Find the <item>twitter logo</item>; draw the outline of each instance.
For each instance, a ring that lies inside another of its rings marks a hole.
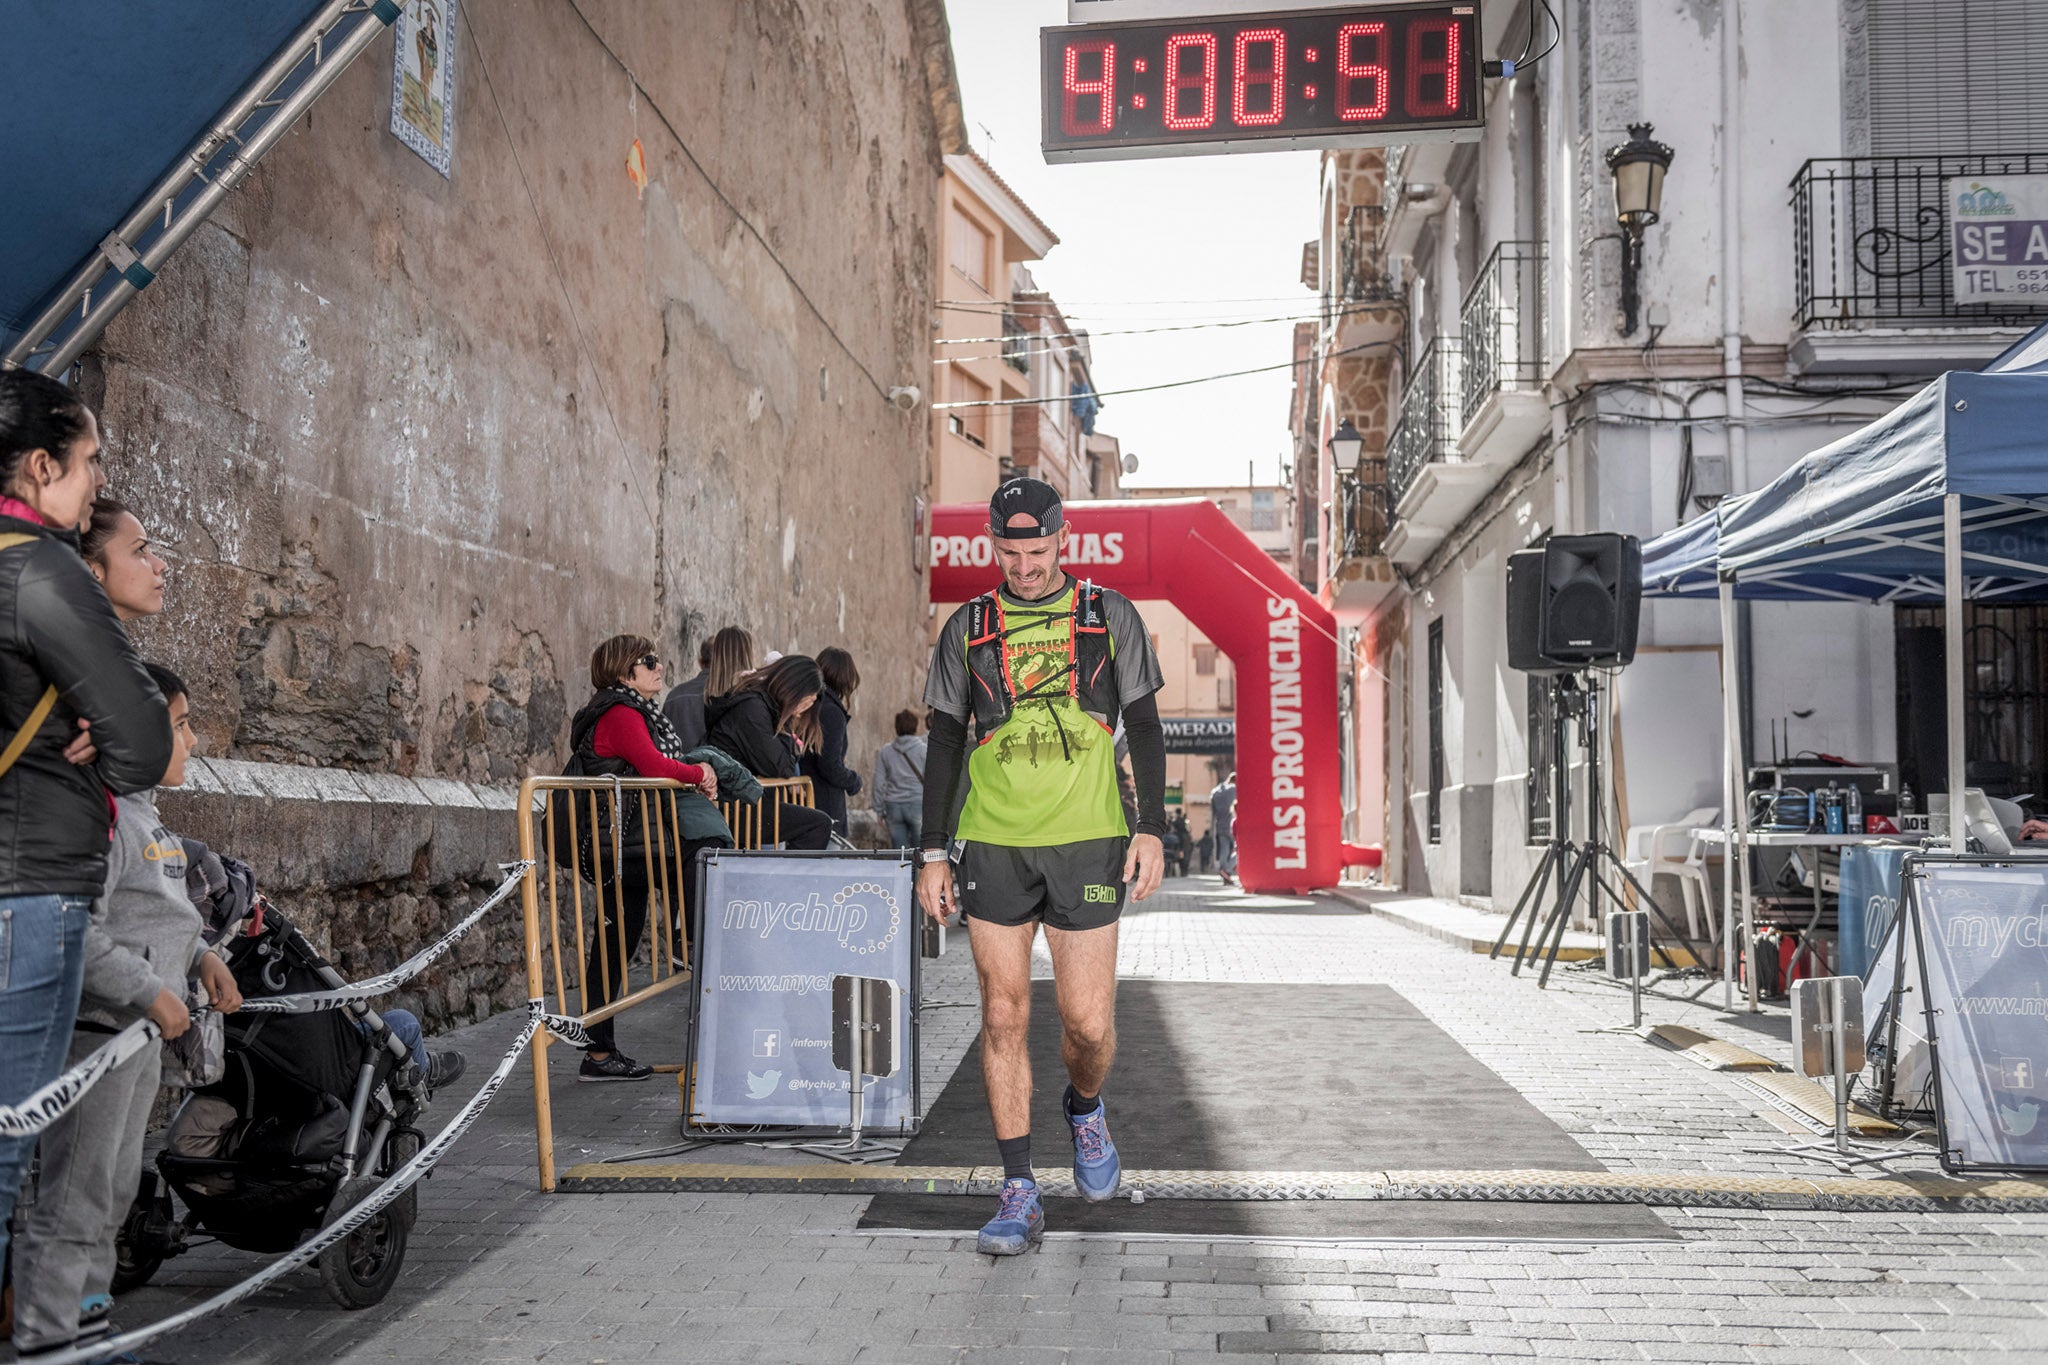
[[[770,1070],[763,1074],[748,1073],[748,1094],[751,1099],[765,1099],[774,1093],[781,1080],[782,1073],[778,1070]]]

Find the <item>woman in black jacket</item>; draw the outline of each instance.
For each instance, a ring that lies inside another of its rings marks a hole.
[[[791,733],[802,729],[824,686],[817,662],[803,655],[785,656],[751,674],[727,693],[707,698],[707,744],[725,751],[761,778],[792,778],[800,775],[798,751]],[[781,840],[787,848],[818,850],[828,846],[833,825],[829,816],[810,807],[781,802],[779,809]],[[774,813],[764,818],[764,828],[774,828]]]
[[[818,808],[830,816],[835,832],[844,838],[848,833],[847,798],[862,791],[862,779],[846,764],[850,702],[861,681],[852,656],[842,648],[830,647],[821,651],[816,659],[824,685],[815,708],[818,736],[816,745],[805,750],[799,759],[802,773],[812,778]]]
[[[662,778],[693,787],[674,803],[678,824],[657,840],[680,839],[680,845],[650,858],[647,807],[629,793],[620,811],[618,868],[612,870],[610,840],[594,838],[593,860],[600,884],[597,919],[585,967],[585,997],[594,1004],[613,1000],[627,983],[627,964],[640,947],[656,885],[666,889],[670,867],[681,867],[685,957],[696,905],[694,857],[701,848],[731,846],[730,834],[711,802],[717,798],[716,774],[706,765],[688,762],[683,742],[655,701],[663,689],[663,666],[652,640],[624,633],[602,642],[592,653],[590,667],[594,696],[571,721],[571,746],[581,775]],[[641,1081],[653,1070],[618,1051],[612,1017],[587,1026],[588,1043],[579,1072],[580,1082]]]
[[[0,1104],[15,1105],[58,1076],[69,1045],[82,985],[84,939],[90,906],[105,886],[113,796],[147,789],[163,779],[173,753],[167,705],[142,665],[101,589],[79,556],[79,532],[104,481],[96,417],[70,390],[37,372],[0,371],[0,748],[15,757],[0,773],[0,962]],[[6,1248],[6,1227],[33,1137],[0,1136],[0,1252]]]

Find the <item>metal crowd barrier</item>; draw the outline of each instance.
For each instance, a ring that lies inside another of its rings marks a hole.
[[[519,857],[528,863],[522,886],[528,995],[549,1001],[551,1012],[575,1018],[585,1027],[624,1012],[691,979],[679,929],[685,879],[696,874],[683,858],[683,841],[678,836],[682,784],[667,779],[532,777],[520,784]],[[718,805],[739,849],[767,848],[781,842],[781,806],[816,804],[810,778],[758,779],[765,792],[758,803],[722,799]],[[596,874],[623,861],[622,814],[634,819],[645,833],[640,868],[649,889],[645,967],[636,972],[628,946],[619,879]],[[556,1187],[547,1057],[550,1036],[543,1030],[532,1047],[539,1173],[543,1192]],[[593,1000],[585,979],[585,965],[594,950],[607,986],[613,960],[626,961],[620,989]],[[583,854],[586,838],[592,843],[590,867]],[[679,1072],[680,1063],[656,1068]]]

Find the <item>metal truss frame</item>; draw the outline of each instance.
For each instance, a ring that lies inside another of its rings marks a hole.
[[[53,375],[61,375],[101,335],[114,317],[157,276],[158,271],[310,106],[402,12],[398,0],[328,0],[212,122],[202,136],[111,231],[0,359],[0,368],[25,367]]]

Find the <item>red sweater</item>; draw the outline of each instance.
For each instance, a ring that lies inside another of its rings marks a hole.
[[[705,775],[703,767],[672,760],[661,753],[654,742],[644,717],[631,706],[619,705],[611,708],[599,720],[594,733],[593,748],[599,757],[624,759],[642,777],[672,779],[688,785],[701,784]]]

